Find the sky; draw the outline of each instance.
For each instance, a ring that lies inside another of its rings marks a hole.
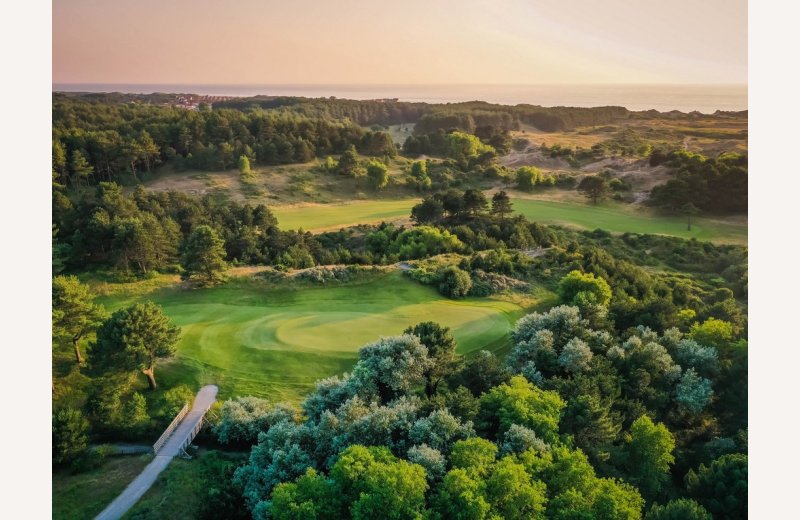
[[[396,2],[361,0],[53,0],[53,83],[264,84],[639,84],[745,84],[747,80],[747,0],[401,0]]]

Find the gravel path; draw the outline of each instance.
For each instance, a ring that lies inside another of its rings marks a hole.
[[[184,418],[155,457],[115,500],[109,504],[94,520],[118,520],[134,505],[153,484],[160,472],[164,470],[174,457],[179,454],[185,440],[205,414],[216,399],[218,387],[214,385],[209,385],[200,389],[195,399],[192,409]]]

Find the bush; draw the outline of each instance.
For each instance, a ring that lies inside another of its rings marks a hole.
[[[325,284],[328,282],[346,282],[352,280],[355,275],[362,269],[357,266],[336,266],[328,267],[318,266],[298,272],[296,276],[299,279],[305,280],[321,284]]]
[[[631,189],[630,185],[625,182],[621,179],[617,178],[614,178],[609,181],[609,187],[614,191],[627,191]]]
[[[449,266],[444,268],[440,275],[439,292],[442,294],[451,298],[458,298],[466,296],[470,291],[473,285],[469,273],[455,266]]]
[[[185,405],[193,403],[194,397],[194,392],[186,385],[180,385],[167,390],[163,395],[163,404],[160,413],[161,418],[171,421],[180,411]]]
[[[104,445],[93,449],[88,449],[83,452],[76,458],[72,462],[70,466],[72,473],[80,473],[101,467],[107,458],[115,453],[115,448],[112,446]]]
[[[472,283],[472,287],[469,293],[472,296],[485,296],[510,291],[515,291],[526,292],[530,289],[530,285],[525,282],[505,275],[486,272],[482,270],[476,270],[471,273]]]
[[[388,170],[385,164],[379,161],[373,160],[367,164],[367,177],[371,186],[375,189],[381,189],[387,186],[389,179]]]
[[[518,189],[525,191],[531,191],[541,180],[542,175],[538,168],[528,166],[524,166],[516,169],[516,184]]]
[[[266,433],[272,425],[282,421],[288,421],[293,422],[297,414],[296,410],[288,405],[272,405],[268,400],[250,396],[246,396],[225,401],[222,406],[219,422],[214,426],[213,431],[220,443],[229,445],[246,447],[256,444],[260,433]]]
[[[445,230],[444,231],[431,226],[419,226],[404,231],[398,235],[391,247],[391,252],[398,254],[401,259],[415,259],[427,256],[450,252],[459,251],[465,246],[456,236]]]

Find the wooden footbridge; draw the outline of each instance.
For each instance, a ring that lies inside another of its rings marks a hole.
[[[175,456],[180,455],[186,456],[186,450],[202,427],[206,413],[215,401],[218,390],[216,385],[209,385],[200,389],[190,410],[187,403],[153,446],[154,459],[126,488],[121,494],[98,515],[95,520],[118,520],[137,502],[152,485],[161,471],[163,471]]]

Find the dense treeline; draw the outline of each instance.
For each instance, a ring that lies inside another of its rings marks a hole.
[[[442,106],[432,105],[432,110],[420,117],[414,131],[420,134],[432,133],[438,130],[450,131],[455,130],[473,133],[481,127],[492,126],[504,130],[518,130],[521,123],[529,124],[541,130],[550,132],[568,130],[581,126],[590,126],[606,124],[630,117],[632,113],[623,107],[597,107],[589,108],[567,107],[545,107],[528,105],[505,106],[479,102],[449,104]]]
[[[312,118],[347,119],[361,126],[386,125],[416,122],[428,109],[429,105],[422,103],[399,102],[388,100],[366,100],[362,101],[342,99],[316,99],[296,97],[270,96],[257,96],[250,98],[237,98],[214,104],[216,108],[230,108],[240,110],[249,110],[254,108],[271,109],[283,109]]]
[[[56,227],[54,238],[54,265],[71,270],[82,270],[94,268],[110,268],[118,272],[142,276],[153,270],[168,272],[188,268],[193,262],[183,258],[192,247],[192,233],[202,227],[208,227],[221,244],[224,260],[237,264],[270,264],[282,269],[311,267],[317,264],[358,263],[372,263],[373,255],[359,256],[347,249],[347,233],[329,233],[317,235],[301,231],[283,231],[277,228],[277,220],[263,203],[256,206],[220,200],[212,196],[194,197],[178,192],[148,193],[139,187],[128,197],[117,184],[102,182],[94,191],[84,192],[75,202],[58,190],[54,195],[53,221]]]
[[[169,162],[178,168],[185,167],[207,170],[229,169],[236,166],[238,158],[245,155],[252,164],[279,164],[309,161],[315,157],[341,153],[353,144],[362,154],[378,156],[395,155],[394,144],[386,133],[368,131],[348,121],[320,117],[312,118],[290,112],[221,110],[192,111],[180,108],[138,104],[90,102],[77,97],[68,97],[55,94],[53,102],[53,167],[56,180],[65,185],[76,185],[102,181],[120,181],[128,176],[135,181],[138,172],[149,171],[158,164]]]
[[[225,402],[215,432],[222,443],[235,446],[253,445],[249,461],[235,472],[232,487],[242,494],[254,518],[419,518],[643,518],[672,518],[744,518],[746,514],[746,430],[740,426],[746,415],[736,383],[741,381],[746,345],[694,329],[688,335],[673,327],[659,334],[646,327],[627,329],[586,318],[577,307],[565,305],[521,318],[512,334],[514,345],[505,363],[486,351],[467,359],[455,355],[456,343],[449,330],[429,321],[407,329],[402,336],[385,338],[362,348],[353,372],[321,381],[299,408],[246,397]],[[572,273],[561,281],[563,301],[586,299],[604,289],[594,277]],[[604,301],[594,300],[595,309],[603,315]]]
[[[214,107],[247,110],[256,107],[266,109],[283,109],[311,117],[325,117],[350,120],[364,126],[410,123],[416,123],[418,133],[430,133],[440,129],[447,130],[455,129],[471,133],[478,127],[490,125],[507,130],[518,128],[520,123],[527,123],[545,131],[557,131],[592,125],[605,124],[630,117],[633,113],[622,107],[596,107],[590,108],[568,107],[545,107],[530,105],[500,105],[477,101],[441,104],[416,103],[393,100],[368,100],[360,101],[340,99],[258,96],[250,98],[239,98],[217,103]]]
[[[747,212],[748,198],[748,163],[747,156],[731,152],[713,158],[686,151],[675,151],[667,153],[656,149],[650,156],[650,164],[654,166],[663,163],[672,168],[674,177],[662,185],[654,187],[651,191],[649,204],[673,211],[681,211],[690,215],[693,208],[716,213],[736,213]]]

